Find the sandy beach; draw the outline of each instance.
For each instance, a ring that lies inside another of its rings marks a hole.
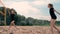
[[[10,30],[8,30],[9,29],[9,26],[7,26],[5,27],[5,26],[0,26],[0,34],[52,34],[50,33],[50,27],[49,26],[17,26],[17,28],[19,28],[19,29],[16,29],[15,27],[10,28]],[[54,29],[54,34],[58,34],[58,32]],[[60,27],[58,27],[60,29]],[[4,29],[6,29],[5,31]],[[6,31],[7,30],[7,31]]]

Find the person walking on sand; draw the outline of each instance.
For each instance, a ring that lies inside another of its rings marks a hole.
[[[11,22],[10,20],[11,23],[9,27],[9,30],[13,25],[16,29],[20,29],[16,27],[15,17],[13,16],[15,16],[15,12],[14,11],[16,10],[12,9],[11,9],[9,13],[9,14],[11,17]]]
[[[53,28],[55,28],[58,32],[60,34],[60,30],[55,26],[55,21],[57,18],[57,17],[54,12],[55,12],[60,15],[60,13],[55,10],[53,6],[53,4],[48,4],[49,11],[51,18],[50,24],[51,28],[51,34],[53,34]]]

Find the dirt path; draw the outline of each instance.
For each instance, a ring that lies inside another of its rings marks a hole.
[[[50,34],[50,27],[46,26],[18,26],[16,27],[20,29],[16,29],[15,27],[12,27],[10,30],[6,31],[7,30],[4,31],[3,29],[8,29],[8,26],[4,27],[5,26],[0,26],[0,34],[10,34],[11,33],[12,34],[11,32],[13,32],[13,34],[45,34]],[[58,34],[58,33],[54,28],[54,34]],[[59,28],[60,30],[60,27],[58,27]],[[2,31],[3,31],[3,32],[2,33]]]

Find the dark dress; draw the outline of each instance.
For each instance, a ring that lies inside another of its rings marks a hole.
[[[11,14],[11,21],[16,20],[14,18],[14,14]]]
[[[15,21],[15,14],[10,14],[11,18],[11,22],[14,20]],[[15,22],[13,23],[17,24]]]
[[[57,19],[57,18],[54,12],[54,8],[50,8],[50,15],[52,19]]]

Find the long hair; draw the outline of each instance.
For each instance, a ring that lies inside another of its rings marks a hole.
[[[48,5],[53,8],[53,4],[51,4],[49,3]]]
[[[16,14],[18,13],[12,8],[11,10],[10,8],[10,11],[14,11],[15,15]]]

